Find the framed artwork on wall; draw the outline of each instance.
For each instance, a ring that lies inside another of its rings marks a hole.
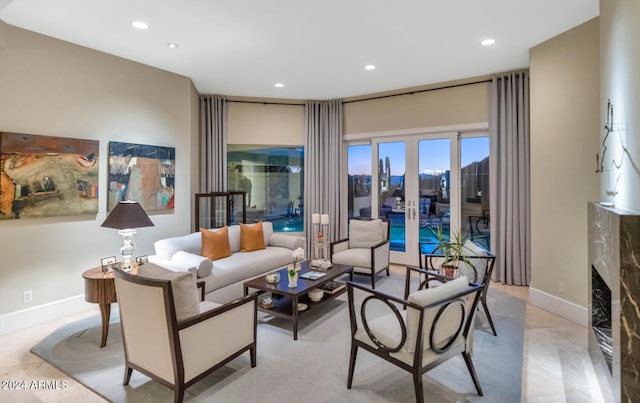
[[[111,141],[109,145],[108,201],[107,206],[109,211],[120,201],[130,200],[137,201],[146,211],[174,209],[175,180],[175,148],[158,146],[116,142]]]
[[[16,219],[87,214],[98,214],[98,173],[99,141],[41,135],[0,132],[0,219]]]

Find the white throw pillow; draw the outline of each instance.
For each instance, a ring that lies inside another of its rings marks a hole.
[[[199,296],[194,276],[191,272],[174,272],[164,268],[151,264],[146,264],[139,267],[136,275],[156,279],[170,280],[174,299],[174,305],[176,313],[176,317],[178,322],[182,321],[197,315],[200,313],[199,300]]]
[[[374,220],[350,220],[349,237],[349,248],[368,248],[373,246],[384,240],[384,227],[382,222],[379,218]]]

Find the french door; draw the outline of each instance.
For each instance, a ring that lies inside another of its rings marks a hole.
[[[353,152],[348,152],[350,182],[358,185],[365,183],[370,190],[370,209],[362,208],[362,196],[349,201],[350,216],[366,215],[390,220],[391,259],[392,263],[418,265],[420,245],[428,251],[428,243],[435,243],[435,233],[439,228],[448,236],[451,230],[462,232],[489,248],[489,140],[486,131],[466,132],[451,131],[439,133],[378,137],[370,139],[370,181],[363,175],[352,179],[351,166],[357,166],[356,158],[361,158],[362,145],[353,146]]]

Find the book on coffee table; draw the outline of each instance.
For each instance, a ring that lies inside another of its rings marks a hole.
[[[329,294],[333,294],[343,289],[347,285],[343,282],[337,281],[328,281],[318,286],[318,288],[322,289],[325,293]]]
[[[310,271],[300,275],[300,278],[311,280],[317,280],[325,276],[326,276],[327,273],[315,271]]]

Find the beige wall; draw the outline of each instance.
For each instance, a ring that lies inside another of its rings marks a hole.
[[[139,229],[137,234],[138,254],[153,254],[153,240],[189,231],[191,220],[191,198],[197,178],[197,159],[190,158],[197,147],[197,96],[190,79],[4,24],[0,22],[0,131],[4,131],[99,140],[100,187],[99,210],[97,216],[74,216],[0,221],[0,315],[84,294],[84,285],[81,275],[84,270],[98,265],[101,257],[119,254],[121,239],[116,230],[99,227],[106,215],[107,162],[107,147],[109,140],[176,147],[176,210],[170,213],[150,215],[156,227]],[[33,303],[22,304],[23,290],[33,290]]]
[[[601,128],[606,120],[607,99],[611,99],[614,108],[613,123],[614,130],[609,136],[606,143],[608,147],[605,170],[601,178],[601,200],[613,201],[617,206],[638,212],[640,211],[640,50],[640,1],[634,0],[600,0],[601,79],[602,94],[599,100],[599,107]],[[619,169],[612,164],[614,158],[617,164],[622,163]],[[604,138],[604,130],[600,130],[601,138]]]
[[[532,278],[531,287],[582,306],[587,306],[587,202],[599,198],[599,178],[595,171],[595,156],[598,149],[598,139],[601,126],[599,116],[600,95],[599,88],[599,19],[594,19],[530,49],[531,177],[531,254]],[[559,292],[559,282],[564,282],[566,292]]]
[[[488,83],[478,83],[405,95],[362,101],[352,102],[344,104],[344,133],[348,134],[430,127],[483,122],[488,121]]]

